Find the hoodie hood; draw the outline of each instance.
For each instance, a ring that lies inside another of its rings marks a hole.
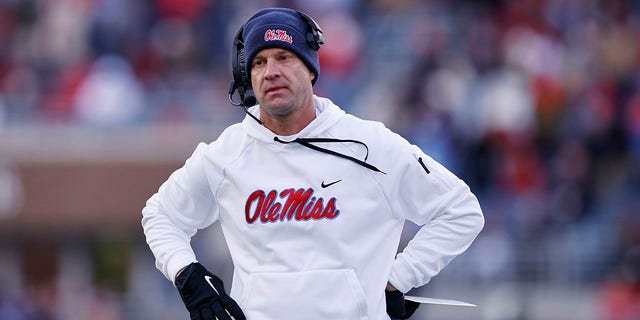
[[[248,115],[242,120],[242,126],[248,135],[262,141],[270,143],[274,143],[274,137],[279,137],[287,140],[294,139],[299,137],[303,138],[316,137],[327,130],[342,118],[346,113],[336,105],[329,99],[320,97],[314,95],[313,99],[316,111],[316,118],[298,133],[294,135],[285,137],[277,135],[270,130],[259,123]],[[260,115],[259,104],[248,109],[247,111],[259,119]]]

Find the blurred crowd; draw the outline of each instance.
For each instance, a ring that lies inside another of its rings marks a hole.
[[[461,259],[473,267],[468,277],[452,277],[448,280],[487,283],[504,281],[561,283],[570,286],[591,285],[601,289],[604,319],[632,319],[640,313],[640,1],[608,0],[459,0],[336,0],[314,1],[151,0],[1,0],[0,5],[0,127],[22,125],[67,125],[112,127],[194,123],[230,123],[243,117],[228,101],[231,41],[243,21],[260,7],[287,6],[307,12],[323,27],[326,44],[320,51],[321,69],[315,94],[328,97],[348,111],[365,118],[382,121],[448,167],[468,183],[480,199],[488,224],[476,243]]]

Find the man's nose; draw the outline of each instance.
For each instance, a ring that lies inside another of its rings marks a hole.
[[[280,75],[280,72],[279,67],[275,59],[267,59],[266,64],[265,71],[265,75],[264,75],[266,79],[272,79]]]

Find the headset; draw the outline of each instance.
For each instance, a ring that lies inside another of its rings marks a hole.
[[[257,102],[252,89],[250,76],[246,72],[245,65],[250,62],[245,61],[244,50],[244,40],[243,38],[244,24],[234,37],[232,51],[232,70],[233,80],[231,80],[229,88],[229,99],[232,105],[244,107],[247,113],[251,115],[246,109],[256,104]],[[323,32],[319,25],[308,15],[300,11],[296,11],[303,19],[306,23],[308,31],[306,35],[306,41],[308,46],[317,52],[323,43],[324,45]],[[240,102],[236,102],[232,97],[237,90],[240,98]]]

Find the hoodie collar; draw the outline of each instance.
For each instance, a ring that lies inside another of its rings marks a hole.
[[[314,103],[316,111],[316,118],[298,133],[290,136],[279,136],[247,115],[242,121],[242,125],[247,134],[258,139],[266,142],[273,143],[276,136],[288,140],[300,137],[316,137],[336,123],[346,113],[336,105],[328,98],[319,97],[314,95]],[[248,112],[259,118],[259,105],[249,108]]]

